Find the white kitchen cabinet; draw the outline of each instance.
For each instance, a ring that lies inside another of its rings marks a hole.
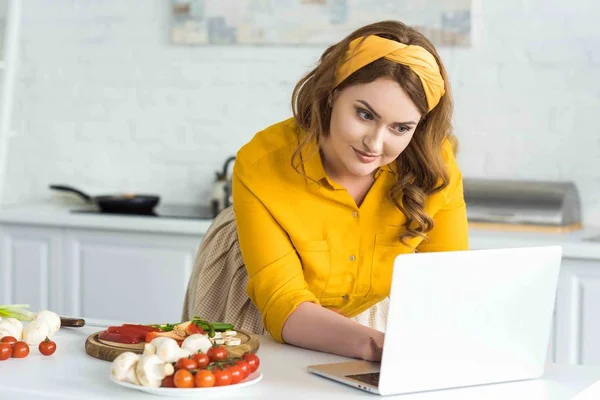
[[[556,313],[557,322],[556,327],[556,362],[563,363],[589,365],[600,365],[600,260],[571,259],[564,259],[561,268],[561,276],[559,284]]]
[[[180,319],[185,292],[201,237],[137,233],[114,231],[98,231],[74,229],[66,229],[64,237],[65,253],[63,298],[67,314],[92,318],[122,320],[133,322],[174,322]]]
[[[10,225],[0,225],[0,301],[4,304],[30,304],[32,310],[47,309],[62,311],[61,295],[62,259],[62,235],[60,229],[43,227]]]

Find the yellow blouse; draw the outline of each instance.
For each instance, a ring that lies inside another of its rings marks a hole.
[[[305,147],[301,153],[304,163],[299,174],[291,165],[292,156],[299,143],[297,124],[293,118],[276,124],[260,132],[238,152],[233,172],[233,201],[241,251],[249,276],[247,293],[262,315],[264,327],[277,341],[282,342],[282,329],[289,315],[303,302],[313,302],[351,317],[359,314],[389,295],[393,262],[397,254],[414,252],[398,240],[405,218],[386,194],[395,180],[395,172],[389,165],[378,169],[374,184],[359,208],[347,190],[327,178],[315,143]],[[434,219],[434,229],[428,233],[429,242],[422,242],[421,238],[408,239],[408,243],[419,252],[463,250],[468,248],[468,234],[465,203],[463,197],[462,178],[449,144],[444,147],[444,155],[450,175],[450,185],[442,191],[427,198],[424,210]]]

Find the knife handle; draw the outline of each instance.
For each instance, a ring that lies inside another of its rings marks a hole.
[[[61,327],[83,327],[85,324],[85,320],[83,319],[60,317],[61,323]]]

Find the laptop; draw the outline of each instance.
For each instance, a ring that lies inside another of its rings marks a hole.
[[[381,363],[358,361],[308,366],[308,371],[379,395],[391,395],[539,378],[544,372],[548,352],[562,252],[561,246],[407,254],[396,256],[394,263],[387,324]]]

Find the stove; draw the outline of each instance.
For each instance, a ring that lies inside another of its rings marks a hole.
[[[159,204],[153,211],[152,213],[143,214],[137,213],[108,213],[102,212],[96,207],[90,207],[74,209],[70,211],[71,213],[86,214],[109,215],[118,215],[161,218],[197,219],[202,220],[211,220],[215,217],[211,206],[176,204]]]

